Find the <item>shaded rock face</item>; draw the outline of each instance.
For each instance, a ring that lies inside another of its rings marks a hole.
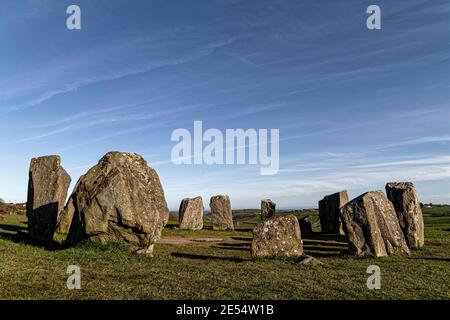
[[[311,216],[306,216],[299,219],[299,222],[301,233],[304,234],[312,233],[312,220]]]
[[[183,199],[180,205],[179,212],[179,217],[180,229],[193,230],[199,230],[203,229],[203,219],[204,211],[203,202],[201,197],[194,198],[187,198]]]
[[[403,182],[401,183],[388,183],[386,186],[386,191],[388,199],[393,203],[399,222],[409,248],[421,248],[424,244],[424,225],[422,211],[416,190],[413,184],[409,182]]]
[[[275,213],[276,204],[269,199],[264,199],[266,200],[261,200],[261,220],[264,220],[272,217],[276,214]]]
[[[283,216],[277,216],[260,222],[253,230],[253,238],[251,250],[253,258],[264,257],[298,257],[302,255],[303,251],[303,246],[300,231],[300,227],[297,218],[293,215],[287,215]]]
[[[55,232],[59,234],[68,234],[72,221],[73,215],[75,210],[72,202],[69,201],[66,206],[61,212],[58,220]]]
[[[70,177],[61,165],[61,160],[59,156],[44,156],[46,157],[32,158],[29,171],[28,194],[27,199],[26,212],[28,219],[28,231],[31,238],[42,241],[52,241],[55,230],[59,219],[60,213],[64,207],[68,191],[71,181]]]
[[[219,195],[215,196],[210,198],[211,217],[214,230],[234,230],[232,211],[229,196],[225,195]]]
[[[373,191],[364,194],[356,198],[341,208],[341,218],[344,230],[349,238],[349,253],[358,256],[366,256],[370,255],[378,257],[396,253],[405,253],[409,254],[409,249],[406,243],[393,206],[382,191]]]
[[[75,244],[85,239],[93,239],[105,243],[116,240],[123,240],[133,244],[151,254],[155,242],[160,238],[161,232],[169,219],[169,212],[162,187],[157,172],[148,166],[146,161],[139,155],[132,153],[110,152],[103,157],[97,165],[92,168],[80,178],[67,204],[64,214],[73,216],[67,240],[67,244]]]
[[[344,205],[349,202],[347,191],[342,191],[325,197],[319,201],[319,214],[321,229],[323,233],[332,234],[344,234],[341,223],[340,218],[340,208]]]

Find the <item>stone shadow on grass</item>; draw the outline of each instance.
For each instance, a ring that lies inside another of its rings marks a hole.
[[[243,241],[247,241],[252,242],[253,239],[252,238],[248,238],[242,237],[234,236],[232,237],[231,238],[231,239],[236,240]]]
[[[251,244],[249,243],[229,243],[223,242],[225,243],[219,243],[220,246],[228,247],[233,248],[238,248],[247,247],[247,248],[251,246]]]
[[[428,260],[437,261],[450,262],[450,258],[443,258],[435,257],[437,258],[429,257],[408,257],[408,259],[419,260]]]
[[[27,230],[27,227],[16,225],[4,224],[0,224],[0,230],[3,230],[1,229],[8,231],[16,232],[25,231]]]
[[[213,248],[216,248],[224,250],[241,251],[243,251],[250,252],[250,248],[246,247],[228,247],[219,245],[217,246],[213,246]]]
[[[246,260],[242,258],[232,257],[224,257],[216,256],[200,255],[183,253],[179,253],[175,252],[175,253],[170,254],[175,257],[191,259],[198,260],[215,260],[228,261],[240,263],[245,261]]]
[[[20,229],[15,229],[18,230],[16,233],[12,233],[0,231],[0,239],[4,239],[10,241],[14,243],[22,244],[26,244],[38,247],[42,247],[46,250],[53,251],[66,249],[63,245],[55,241],[47,242],[42,242],[34,240],[29,238],[28,233]],[[0,229],[11,231],[16,231],[12,228],[16,226],[7,225],[0,225]]]

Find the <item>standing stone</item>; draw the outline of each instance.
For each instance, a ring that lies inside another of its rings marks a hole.
[[[203,220],[204,210],[202,198],[200,196],[195,198],[187,198],[183,199],[180,205],[179,212],[179,217],[180,229],[193,230],[201,230],[203,227]]]
[[[261,200],[261,220],[264,220],[272,217],[276,214],[275,213],[276,204],[269,199],[264,199],[266,200]]]
[[[278,256],[283,257],[298,257],[302,255],[303,251],[303,246],[301,238],[300,227],[297,218],[293,215],[285,215],[283,216],[277,216],[260,222],[253,230],[253,238],[251,250],[253,258],[264,257],[274,257]]]
[[[214,230],[234,230],[233,218],[232,213],[230,200],[228,195],[217,195],[210,198],[211,217]]]
[[[409,248],[421,248],[424,244],[424,225],[421,207],[414,185],[410,182],[404,182],[400,183],[388,183],[386,186],[386,191],[388,199],[393,203],[399,222]]]
[[[299,219],[299,223],[301,232],[301,234],[308,234],[312,233],[312,217],[308,215]]]
[[[160,238],[161,232],[169,219],[169,212],[162,187],[157,172],[148,166],[146,161],[139,154],[131,153],[109,152],[98,163],[79,179],[74,191],[69,199],[65,213],[74,215],[67,239],[67,244],[75,244],[85,239],[91,239],[104,243],[117,240],[123,240],[141,248],[138,252],[152,254],[153,244]]]
[[[44,156],[46,157],[33,158],[30,165],[26,211],[28,219],[28,228],[29,236],[33,239],[46,242],[52,241],[61,210],[63,209],[71,179],[61,165],[61,160],[59,156]]]
[[[68,234],[71,224],[73,216],[75,210],[72,202],[69,201],[64,209],[60,213],[58,221],[55,232],[59,234],[63,234],[64,235]]]
[[[349,201],[347,191],[343,191],[326,196],[321,200],[319,202],[319,217],[320,221],[321,229],[323,233],[332,234],[344,234],[341,226],[342,226],[340,219],[340,208],[344,205]]]
[[[348,237],[350,254],[358,256],[363,256],[372,255],[378,257],[394,253],[405,253],[409,254],[409,249],[407,245],[393,206],[382,191],[373,191],[364,194],[356,198],[341,208],[341,218],[344,229]]]

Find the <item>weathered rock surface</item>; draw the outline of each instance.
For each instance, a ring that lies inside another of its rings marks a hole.
[[[424,244],[424,225],[422,211],[416,190],[412,182],[402,182],[400,183],[388,183],[386,186],[386,191],[388,199],[393,203],[399,222],[409,248],[421,248]]]
[[[382,191],[373,191],[364,194],[351,201],[341,208],[341,218],[344,230],[348,236],[349,244],[349,253],[358,256],[364,256],[371,255],[379,257],[394,253],[405,253],[409,254],[409,249],[406,243],[393,206]]]
[[[343,191],[326,196],[321,200],[319,202],[319,216],[321,227],[322,233],[333,234],[344,234],[341,223],[340,218],[340,208],[344,205],[349,201],[347,191]]]
[[[299,263],[299,265],[306,266],[312,266],[323,265],[324,263],[317,259],[309,255],[307,255],[303,257]]]
[[[183,199],[180,205],[179,212],[179,217],[180,229],[193,230],[201,230],[203,227],[203,220],[204,210],[202,198],[200,196],[193,198],[187,198]]]
[[[264,199],[266,200],[261,200],[261,220],[264,220],[273,217],[275,214],[276,204],[269,199]]]
[[[65,213],[73,215],[71,226],[67,238],[67,244],[75,244],[85,239],[93,239],[105,243],[116,240],[123,240],[133,244],[140,248],[139,252],[152,254],[153,244],[160,238],[161,232],[169,218],[169,212],[162,187],[157,172],[148,166],[146,161],[138,154],[132,153],[110,152],[103,157],[96,166],[92,168],[80,178],[68,202]]]
[[[311,216],[306,216],[299,219],[299,222],[301,233],[304,234],[312,233],[312,220]]]
[[[59,219],[60,213],[64,207],[67,196],[68,189],[71,181],[70,177],[61,165],[61,160],[59,156],[44,156],[46,157],[32,158],[30,166],[29,173],[28,192],[26,209],[28,220],[28,231],[31,238],[42,241],[49,241],[53,240],[53,236]]]
[[[302,255],[303,251],[303,246],[300,231],[300,227],[297,218],[293,215],[286,215],[284,216],[277,216],[260,222],[253,230],[253,238],[251,250],[253,258],[264,257],[274,257],[278,256],[291,257],[298,257]]]
[[[73,216],[75,209],[73,204],[74,203],[69,201],[64,208],[60,213],[58,221],[55,232],[59,234],[68,234],[72,221]]]
[[[230,200],[228,195],[219,195],[215,196],[210,198],[211,217],[214,230],[234,230],[233,218]]]

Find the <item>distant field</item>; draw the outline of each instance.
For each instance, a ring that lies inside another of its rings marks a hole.
[[[319,224],[314,225],[315,235],[303,235],[305,253],[316,257],[326,264],[321,266],[299,266],[296,260],[251,260],[249,251],[252,237],[251,230],[259,220],[256,209],[234,212],[238,230],[231,232],[212,231],[207,217],[205,230],[195,232],[178,230],[176,221],[171,220],[164,231],[162,243],[155,245],[155,258],[129,253],[125,244],[117,243],[105,247],[87,243],[74,248],[65,249],[58,245],[48,249],[29,245],[26,240],[26,218],[22,215],[6,216],[0,223],[0,299],[448,299],[450,282],[450,207],[424,208],[426,244],[423,249],[414,251],[410,257],[396,256],[377,259],[348,257],[345,253],[347,247],[346,238],[320,234]],[[80,266],[82,273],[82,290],[74,291],[66,289],[66,267],[72,264]],[[382,289],[369,291],[366,286],[366,268],[373,263],[381,267]],[[209,237],[220,238],[218,242],[197,242],[192,239]],[[311,214],[317,222],[317,211],[294,213],[298,216]]]

